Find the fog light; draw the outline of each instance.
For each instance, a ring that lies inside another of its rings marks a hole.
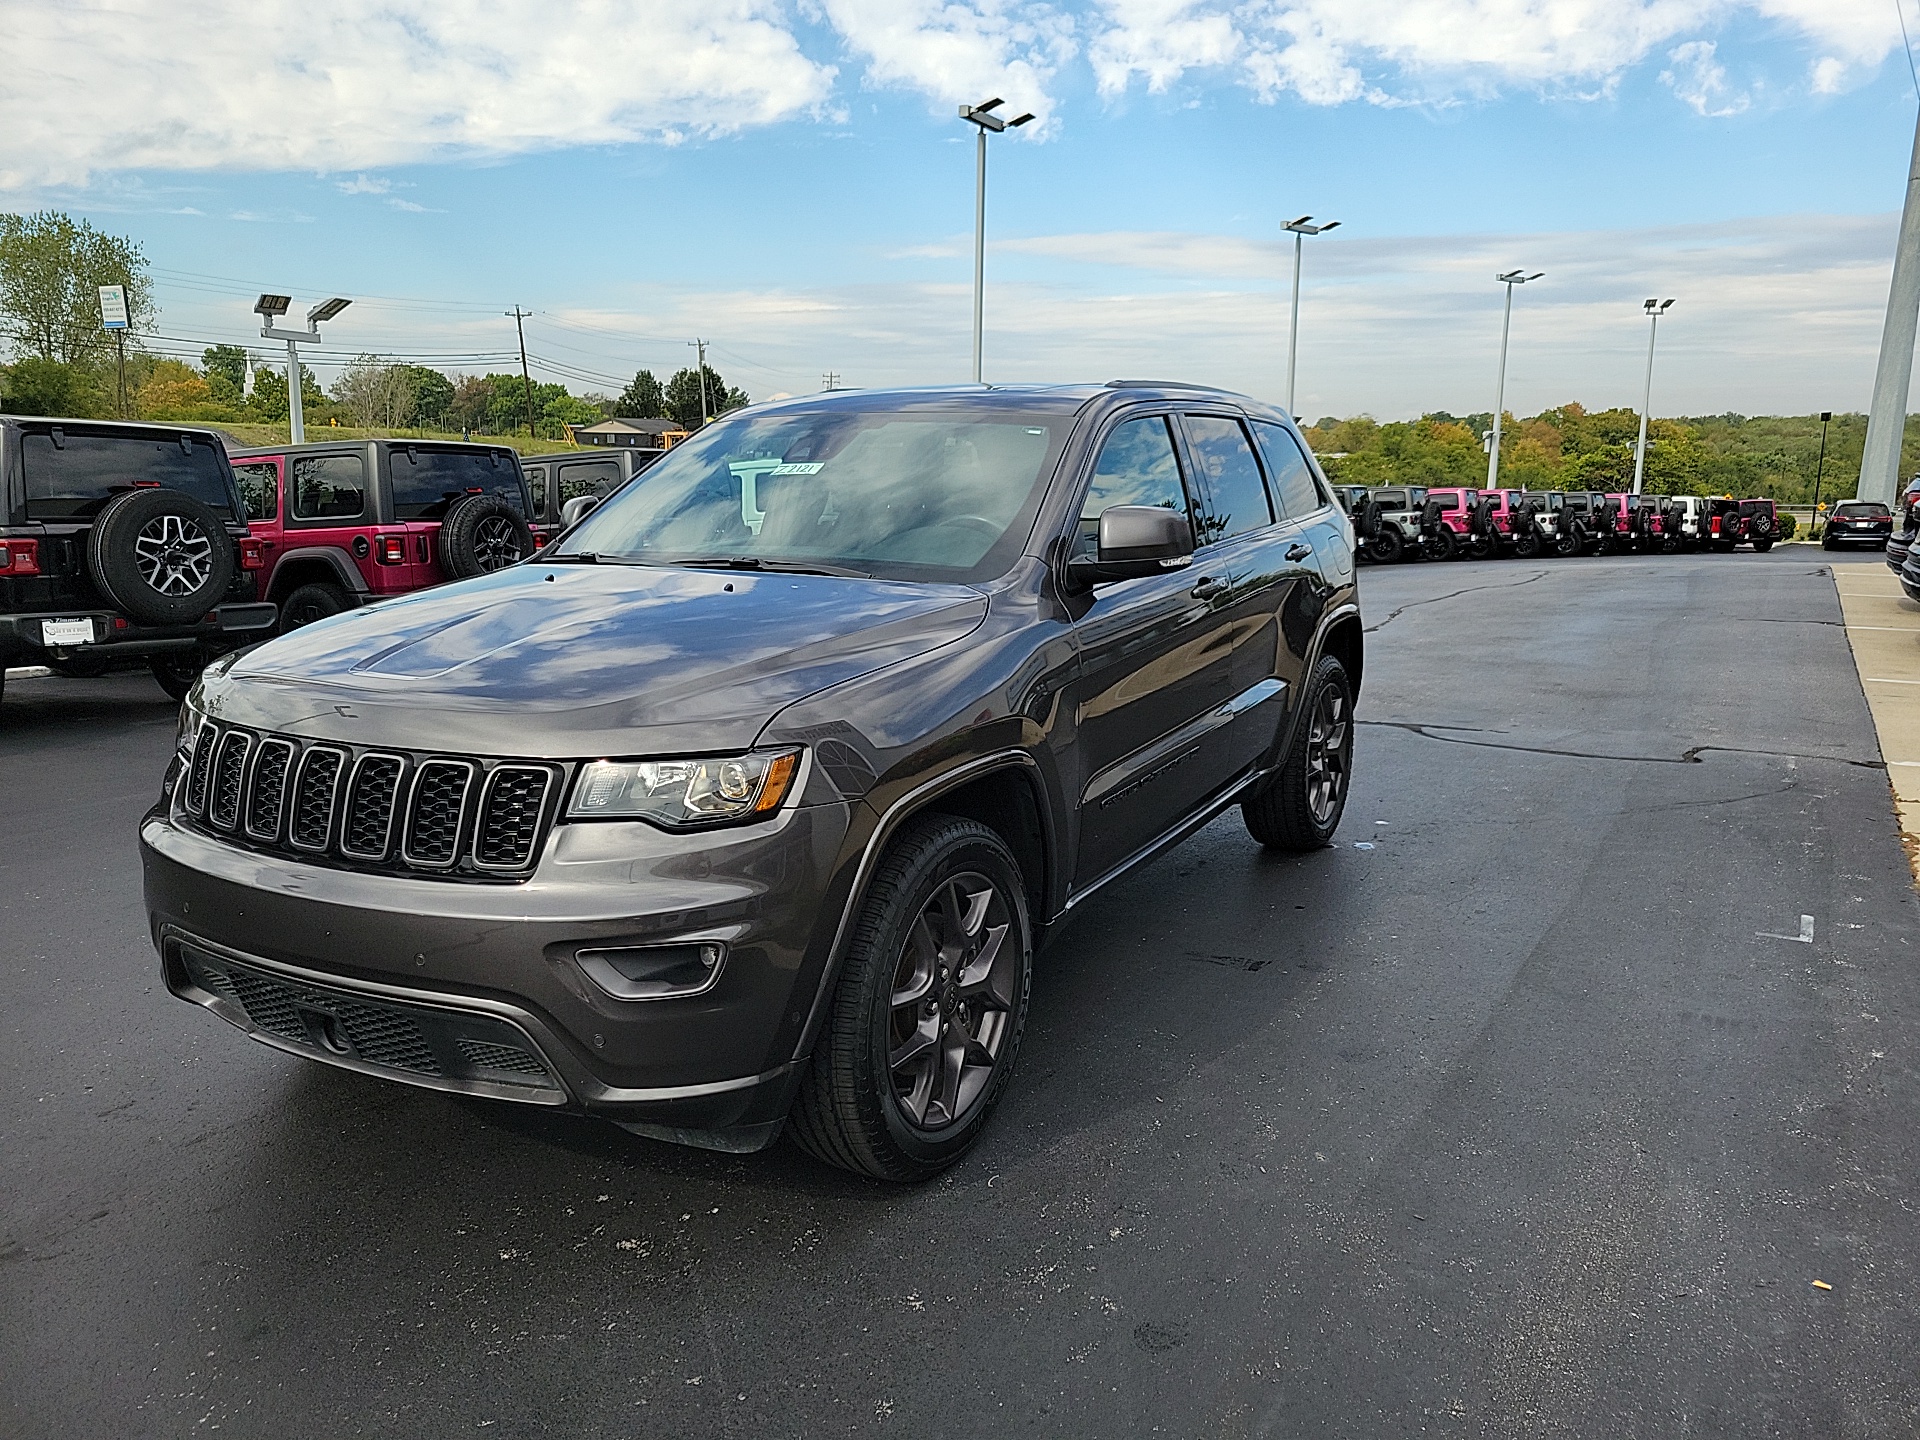
[[[636,1000],[686,997],[704,993],[716,984],[724,964],[727,947],[717,942],[699,942],[670,945],[592,948],[578,950],[575,957],[584,972],[603,989],[618,998]]]

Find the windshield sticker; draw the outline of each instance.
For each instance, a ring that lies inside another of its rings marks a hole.
[[[776,475],[812,475],[820,473],[824,467],[823,462],[778,463],[769,473]]]

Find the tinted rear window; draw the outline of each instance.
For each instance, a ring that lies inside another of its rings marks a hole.
[[[393,449],[388,460],[395,520],[437,520],[443,518],[452,502],[471,492],[496,493],[506,499],[523,517],[528,515],[527,497],[519,468],[510,457],[494,452],[481,453],[443,450],[420,446]]]
[[[1407,504],[1407,496],[1405,491],[1397,490],[1381,490],[1376,493],[1375,498],[1377,503],[1385,509],[1405,509]]]
[[[1848,502],[1837,506],[1834,512],[1836,517],[1843,516],[1851,518],[1887,518],[1891,513],[1888,506],[1874,502]]]
[[[88,434],[63,431],[63,444],[56,445],[50,429],[23,430],[21,448],[29,517],[37,519],[84,519],[97,513],[115,494],[137,486],[157,485],[192,495],[224,517],[233,518],[230,476],[223,453],[205,441],[189,435],[185,449],[177,439],[134,434]]]

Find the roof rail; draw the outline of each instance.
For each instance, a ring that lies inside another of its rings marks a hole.
[[[1105,382],[1105,388],[1120,389],[1167,389],[1188,390],[1219,394],[1238,394],[1225,388],[1178,381],[1139,379],[1116,379]]]

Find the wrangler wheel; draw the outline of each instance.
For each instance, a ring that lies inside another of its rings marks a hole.
[[[821,1160],[880,1179],[924,1180],[959,1159],[974,1144],[1011,1074],[1026,1016],[1031,980],[1031,931],[1019,865],[998,835],[975,820],[931,815],[914,823],[891,845],[866,892],[829,1013],[790,1116],[790,1132],[800,1146]]]

